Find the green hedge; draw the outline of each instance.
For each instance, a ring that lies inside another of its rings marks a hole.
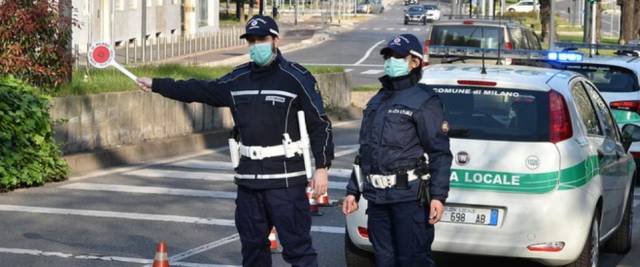
[[[54,140],[51,120],[49,115],[50,99],[31,86],[12,77],[0,77],[0,192],[22,187],[41,185],[46,182],[63,180],[68,175],[68,167],[66,163],[61,157],[61,152]]]

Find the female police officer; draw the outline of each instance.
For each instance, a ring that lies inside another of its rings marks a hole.
[[[218,80],[208,81],[195,80],[177,81],[170,79],[159,79],[139,78],[139,85],[143,90],[156,92],[166,97],[185,102],[201,102],[217,106],[231,107],[234,121],[239,130],[240,144],[239,152],[242,156],[236,169],[235,182],[238,186],[237,204],[235,220],[242,246],[243,266],[272,266],[268,237],[271,227],[275,226],[283,246],[283,258],[294,267],[313,267],[318,265],[316,253],[312,246],[310,233],[311,219],[305,189],[307,180],[303,157],[298,153],[286,153],[301,148],[301,136],[296,110],[304,111],[311,147],[315,160],[315,173],[310,183],[316,196],[326,192],[328,179],[327,170],[333,157],[331,125],[324,111],[321,95],[315,90],[316,82],[311,73],[298,64],[286,60],[277,48],[279,37],[278,26],[272,18],[264,16],[255,16],[246,24],[246,33],[240,38],[245,38],[249,44],[249,51],[252,62],[242,65]]]
[[[434,235],[434,224],[439,221],[444,210],[443,204],[448,195],[450,170],[452,158],[446,133],[448,127],[443,118],[443,110],[441,102],[434,92],[418,83],[421,77],[422,47],[416,36],[409,34],[395,36],[381,52],[385,60],[384,67],[386,75],[380,78],[383,88],[369,101],[365,110],[360,132],[360,140],[359,161],[361,176],[355,173],[347,186],[347,196],[343,203],[343,211],[346,215],[358,209],[357,203],[361,192],[368,201],[368,233],[375,252],[375,259],[377,267],[412,266],[434,266],[430,250]],[[426,185],[430,201],[419,201],[419,188]],[[362,177],[362,190],[360,183],[356,177]],[[423,206],[421,202],[428,202],[429,207]],[[423,156],[426,152],[428,159]]]

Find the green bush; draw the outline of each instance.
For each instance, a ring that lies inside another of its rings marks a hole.
[[[50,99],[42,94],[36,89],[25,83],[12,77],[0,77],[0,192],[20,187],[40,185],[52,181],[58,181],[64,179],[68,173],[68,167],[66,163],[61,157],[61,153],[53,138],[52,122],[49,115]]]

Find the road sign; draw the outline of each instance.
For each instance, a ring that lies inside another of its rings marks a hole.
[[[96,68],[102,69],[111,66],[115,67],[117,69],[132,80],[137,82],[137,77],[132,73],[115,61],[115,52],[113,48],[109,43],[103,42],[98,42],[91,45],[88,51],[87,55],[89,64]]]

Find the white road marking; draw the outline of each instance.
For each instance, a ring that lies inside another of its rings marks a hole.
[[[361,27],[360,30],[364,30],[362,31],[367,30],[370,28],[366,27]]]
[[[209,154],[215,154],[223,152],[229,149],[227,147],[220,147],[222,148],[204,150],[200,152],[192,154],[170,158],[153,162],[153,163],[144,164],[136,166],[112,168],[93,172],[80,176],[72,176],[68,179],[73,180],[80,180],[99,176],[103,176],[108,175],[130,171],[138,169],[147,168],[147,167],[161,164],[165,164],[173,162],[201,156]]]
[[[386,41],[384,40],[382,40],[376,43],[368,49],[363,57],[355,63],[353,64],[355,65],[359,65],[363,62],[369,57],[372,52],[376,47]]]
[[[345,69],[345,72],[348,73],[353,71],[353,69]]]
[[[407,28],[400,28],[400,31],[407,31]]]
[[[341,157],[344,156],[355,153],[359,150],[359,146],[356,147],[344,150],[337,152],[334,154],[335,158]]]
[[[233,166],[231,162],[221,161],[206,160],[202,160],[192,159],[193,160],[188,160],[177,162],[170,164],[170,166],[184,167],[188,168],[201,169],[218,170],[231,171],[233,170]]]
[[[58,188],[67,189],[83,190],[92,191],[98,191],[121,192],[129,193],[150,194],[176,195],[180,196],[197,197],[205,197],[227,199],[235,199],[237,195],[236,192],[213,191],[205,190],[183,189],[179,189],[163,187],[139,186],[120,185],[93,183],[73,183],[61,186]]]
[[[376,27],[372,29],[375,31],[378,31],[382,29],[380,27]]]
[[[413,31],[421,31],[421,29],[419,28],[413,28]]]
[[[368,71],[361,72],[361,74],[366,75],[376,75],[381,73],[385,71],[383,70],[366,70]]]
[[[166,170],[158,169],[142,169],[124,173],[127,175],[138,176],[142,177],[163,178],[188,179],[200,180],[213,181],[234,181],[234,174],[205,172],[189,171]]]
[[[39,256],[56,257],[60,258],[84,260],[92,260],[116,262],[136,263],[143,264],[149,264],[154,261],[150,259],[136,258],[130,257],[108,256],[86,255],[76,255],[60,252],[53,252],[31,249],[9,248],[0,247],[0,253],[24,255]],[[207,264],[184,262],[177,262],[171,262],[171,266],[194,267],[238,267],[234,265],[227,265]]]
[[[230,243],[234,242],[240,239],[239,234],[236,233],[227,237],[218,240],[210,243],[206,244],[200,246],[174,255],[169,258],[171,262],[175,261],[179,261],[183,259],[188,258],[192,256],[224,245]]]
[[[386,28],[387,31],[392,31],[396,28],[391,27],[390,28]]]
[[[39,214],[69,215],[91,217],[106,218],[114,218],[134,220],[167,222],[222,226],[235,227],[235,223],[234,220],[226,219],[206,218],[186,216],[139,213],[105,211],[93,210],[71,209],[54,208],[30,206],[8,205],[0,205],[0,211],[17,212],[21,212]],[[344,227],[322,226],[311,226],[311,232],[328,233],[344,233]]]

